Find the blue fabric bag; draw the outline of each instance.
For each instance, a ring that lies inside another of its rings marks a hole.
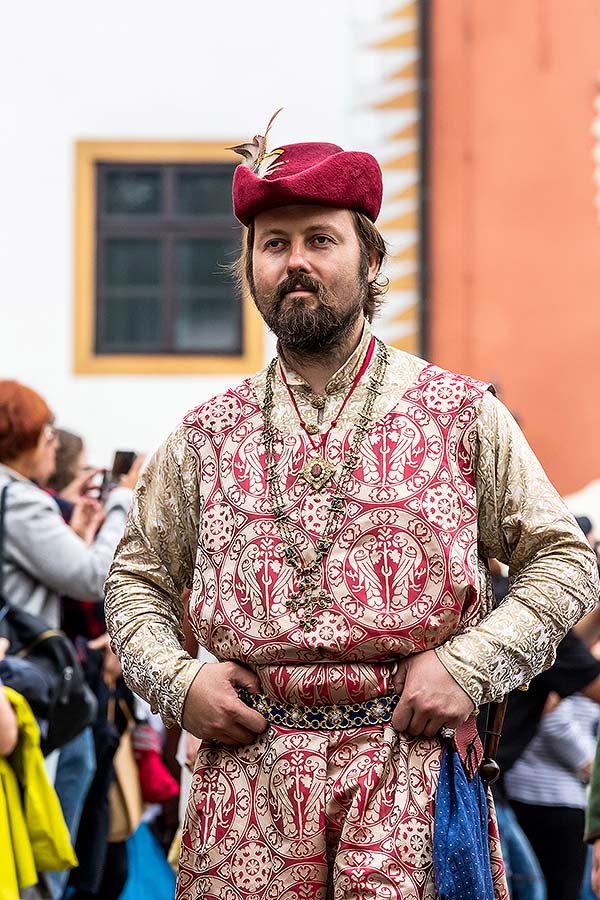
[[[147,824],[142,823],[127,841],[127,852],[129,872],[127,882],[118,900],[173,900],[175,889],[176,877],[162,849]]]
[[[472,778],[468,778],[458,753],[452,744],[444,747],[435,804],[433,851],[433,864],[436,889],[440,900],[494,900],[494,895],[488,839],[488,806],[485,786],[477,769]]]

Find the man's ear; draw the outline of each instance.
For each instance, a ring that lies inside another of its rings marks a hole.
[[[368,282],[372,283],[377,277],[381,268],[381,264],[379,255],[375,249],[371,248],[368,252],[369,265],[368,272]]]

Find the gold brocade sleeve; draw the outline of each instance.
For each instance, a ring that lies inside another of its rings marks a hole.
[[[183,651],[183,622],[182,590],[192,584],[199,516],[198,461],[187,451],[182,425],[160,447],[140,477],[123,537],[119,545],[105,586],[106,594],[105,606],[107,626],[114,650],[120,658],[125,679],[130,687],[149,702],[154,712],[159,711],[167,727],[180,722],[186,694],[202,664]]]
[[[554,661],[556,647],[569,628],[585,613],[593,608],[599,597],[598,569],[594,553],[543,470],[509,411],[489,392],[483,397],[477,427],[479,448],[476,473],[478,508],[479,552],[483,558],[495,558],[510,565],[510,590],[502,603],[479,623],[456,635],[436,651],[440,660],[476,704],[499,700],[509,691],[524,684]]]

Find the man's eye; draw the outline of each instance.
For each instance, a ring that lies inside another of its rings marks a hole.
[[[272,239],[267,242],[267,247],[271,249],[277,249],[281,246],[282,242],[280,239]]]
[[[331,240],[328,236],[324,235],[318,235],[313,238],[314,242],[320,245],[324,245],[331,242]]]

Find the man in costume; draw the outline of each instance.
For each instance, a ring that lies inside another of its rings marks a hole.
[[[256,305],[279,341],[277,356],[265,370],[191,411],[152,459],[137,488],[135,504],[108,580],[106,610],[110,633],[128,681],[170,725],[176,721],[201,738],[184,829],[177,899],[271,900],[383,898],[418,900],[437,897],[432,864],[432,813],[442,752],[441,731],[471,734],[478,704],[497,699],[552,663],[556,645],[571,624],[595,603],[599,591],[594,557],[514,422],[488,386],[386,346],[372,334],[370,322],[381,300],[378,279],[386,248],[374,225],[382,199],[381,171],[373,156],[324,143],[294,144],[266,153],[264,137],[237,148],[246,158],[233,177],[235,215],[248,228],[240,267]],[[191,585],[190,617],[200,642],[219,662],[201,664],[181,650],[182,590]],[[502,604],[494,610],[486,560],[492,556],[509,564],[515,580]],[[492,809],[488,835],[495,899],[507,897]]]

